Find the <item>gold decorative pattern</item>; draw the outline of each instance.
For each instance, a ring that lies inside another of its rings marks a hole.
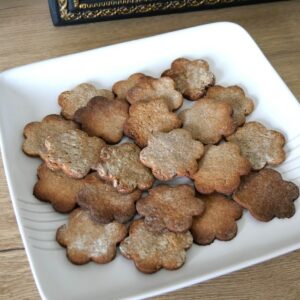
[[[169,0],[161,2],[146,3],[140,4],[146,1],[137,0],[133,1],[137,5],[125,6],[123,5],[115,7],[104,8],[92,10],[88,10],[77,12],[70,12],[68,9],[68,0],[58,0],[59,11],[60,17],[65,21],[90,20],[100,17],[105,17],[122,16],[138,14],[147,14],[159,11],[178,10],[184,8],[195,8],[200,7],[204,5],[209,5],[213,6],[217,4],[223,4],[237,2],[243,2],[246,0],[173,0],[175,1]],[[76,2],[77,0],[73,0]]]

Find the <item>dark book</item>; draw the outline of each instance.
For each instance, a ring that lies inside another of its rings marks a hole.
[[[275,0],[48,0],[53,24],[57,26],[82,23],[124,18],[146,16],[158,14],[165,14],[179,12],[213,8],[218,8],[238,5],[259,3],[260,2],[266,2],[277,1]]]

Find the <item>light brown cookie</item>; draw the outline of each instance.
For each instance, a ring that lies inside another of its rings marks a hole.
[[[45,116],[41,122],[32,122],[26,125],[23,132],[25,139],[22,148],[24,152],[28,155],[33,156],[39,156],[40,152],[45,148],[45,139],[49,136],[55,135],[59,133],[62,133],[66,131],[71,129],[75,129],[79,127],[77,124],[72,121],[68,121],[64,119],[58,115],[53,114],[51,115]]]
[[[98,89],[92,85],[87,83],[82,83],[74,88],[74,89],[70,91],[66,91],[60,94],[58,98],[58,103],[62,109],[61,114],[67,119],[73,119],[76,111],[80,108],[86,106],[90,99],[96,96],[102,96],[110,100],[114,100],[114,96],[111,91],[104,89]]]
[[[205,204],[205,212],[200,216],[194,218],[191,230],[195,243],[202,245],[207,245],[211,243],[216,239],[223,241],[227,241],[232,239],[236,236],[238,228],[237,227],[236,220],[240,219],[242,215],[243,209],[237,203],[233,201],[228,199],[222,195],[218,194],[213,194],[211,195],[201,196],[201,200],[203,200]]]
[[[193,187],[188,185],[178,185],[174,187],[166,185],[160,185],[148,191],[150,195],[138,201],[136,207],[139,214],[145,217],[145,223],[151,231],[162,231],[166,229],[173,232],[185,232],[191,228],[194,216],[198,216],[202,214],[204,210],[204,204],[200,199],[195,197],[195,191]]]
[[[38,180],[34,187],[33,193],[35,197],[42,201],[50,202],[55,210],[62,213],[67,213],[73,210],[76,206],[76,196],[79,191],[84,185],[84,180],[71,178],[66,175],[61,171],[51,171],[44,162],[39,167],[37,172]]]
[[[233,86],[225,87],[217,85],[216,86],[210,87],[207,91],[206,97],[212,98],[222,102],[228,103],[232,107],[233,111],[233,118],[235,126],[240,126],[245,123],[245,116],[249,115],[254,109],[254,103],[250,98],[246,97],[245,93],[241,87],[237,86]]]
[[[108,146],[103,148],[100,155],[100,162],[97,167],[98,175],[103,179],[107,181],[112,182],[113,186],[121,193],[130,193],[136,189],[145,190],[151,187],[154,181],[154,178],[150,170],[141,163],[139,158],[140,150],[135,144],[129,143],[125,143],[120,145],[114,146]]]
[[[172,62],[171,69],[167,70],[162,73],[162,76],[167,76],[172,78],[175,82],[177,90],[182,93],[184,97],[190,100],[197,100],[204,96],[207,88],[214,85],[215,81],[215,77],[213,73],[209,69],[208,63],[204,60],[199,59],[191,61],[185,58],[178,58]]]
[[[141,162],[146,166],[152,169],[153,175],[160,180],[169,180],[177,176],[190,176],[198,170],[198,165],[197,161],[203,154],[204,148],[201,142],[193,140],[190,132],[189,132],[184,129],[175,129],[168,133],[158,132],[156,133],[149,139],[148,146],[141,151],[140,158]]]
[[[295,212],[295,207],[293,201],[299,197],[299,188],[294,183],[283,180],[279,172],[268,168],[259,171],[251,173],[243,179],[241,184],[234,194],[233,199],[241,205],[249,210],[252,216],[258,220],[266,222],[269,221],[275,217],[280,218],[289,218],[293,216]]]
[[[141,101],[148,101],[156,99],[164,99],[168,105],[170,110],[175,110],[179,108],[183,103],[183,99],[182,94],[175,90],[175,83],[171,78],[167,77],[157,79],[155,78],[144,78],[138,82],[135,86],[128,91],[127,96],[127,101],[132,104]]]
[[[251,166],[248,160],[241,155],[239,147],[232,143],[224,143],[217,146],[214,145],[206,147],[204,155],[199,164],[199,169],[192,177],[195,182],[195,187],[200,193],[207,194],[217,192],[228,195],[232,193],[240,184],[240,177],[249,173],[251,169]]]
[[[261,124],[257,122],[249,122],[242,127],[238,129],[235,133],[227,137],[227,140],[238,145],[240,147],[242,155],[246,157],[250,162],[254,170],[258,170],[263,168],[267,164],[277,165],[281,163],[285,160],[285,153],[283,148],[285,143],[285,139],[283,135],[277,131],[269,130]]]
[[[118,193],[114,187],[109,183],[102,181],[99,177],[96,172],[87,175],[85,179],[85,185],[80,191],[77,196],[77,203],[83,208],[89,210],[92,219],[97,222],[106,223],[113,222],[111,221],[115,220],[121,223],[124,223],[128,221],[134,216],[136,211],[135,206],[135,202],[139,199],[141,195],[141,191],[137,190],[131,193],[125,194]]]
[[[163,99],[155,99],[157,100],[145,101],[141,101],[134,104],[130,106],[129,113],[129,117],[124,125],[124,133],[129,137],[134,139],[137,144],[141,147],[145,147],[147,144],[149,139],[154,132],[167,132],[173,129],[181,126],[181,121],[175,113],[170,112],[168,106]]]
[[[182,111],[179,116],[183,123],[183,128],[191,132],[193,138],[198,140],[205,144],[215,144],[219,142],[223,136],[227,136],[231,134],[235,131],[235,127],[232,116],[232,109],[230,105],[213,99],[204,98],[194,104],[192,108]]]
[[[90,137],[83,131],[77,129],[75,130],[71,130],[49,137],[45,141],[45,151],[41,152],[41,156],[51,170],[61,170],[70,177],[77,178],[82,178],[92,169],[96,168],[98,163],[101,149],[105,146],[105,142],[101,139],[96,137]]]
[[[143,220],[135,220],[130,227],[129,236],[125,240],[121,242],[120,247],[121,254],[127,258],[133,260],[136,266],[141,272],[148,273],[153,273],[163,268],[170,270],[178,269],[184,264],[186,257],[186,250],[191,247],[193,240],[191,233],[188,231],[185,233],[176,233],[167,231],[161,232],[152,232],[148,230]]]
[[[126,226],[117,222],[113,222],[108,224],[100,224],[93,221],[87,211],[78,208],[71,213],[69,217],[68,223],[58,228],[56,236],[56,239],[59,244],[67,249],[67,257],[72,263],[80,265],[93,261],[100,264],[107,263],[114,259],[116,252],[116,245],[126,237],[127,231]]]
[[[96,96],[90,100],[86,106],[81,108],[77,110],[74,116],[74,119],[76,122],[81,124],[83,130],[91,136],[97,136],[102,138],[109,143],[116,143],[120,141],[123,135],[123,126],[125,122],[128,117],[128,113],[129,105],[125,101],[117,100],[112,101],[100,96]]]
[[[128,91],[132,88],[139,82],[143,79],[148,78],[153,78],[145,75],[141,73],[134,73],[136,74],[132,74],[127,80],[122,80],[117,82],[113,85],[112,89],[114,93],[117,97],[117,99],[123,100],[127,100],[127,95]]]

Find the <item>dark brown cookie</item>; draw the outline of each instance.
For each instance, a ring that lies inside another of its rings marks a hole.
[[[139,214],[145,217],[145,223],[151,231],[162,231],[166,229],[173,232],[185,232],[191,228],[193,219],[193,216],[198,216],[202,214],[204,210],[204,204],[200,199],[195,197],[195,191],[193,187],[188,185],[178,185],[174,187],[165,185],[160,185],[148,191],[150,195],[138,201],[136,207]]]
[[[249,210],[253,217],[254,217],[258,220],[266,222],[269,221],[275,217],[280,218],[289,218],[293,216],[295,212],[295,207],[293,201],[299,197],[299,188],[294,183],[283,180],[279,172],[266,168],[268,169],[263,169],[258,172],[253,172],[244,178],[241,184],[234,194],[233,199],[241,205]]]
[[[222,195],[218,194],[213,194],[211,195],[201,196],[201,200],[205,203],[205,211],[202,215],[198,217],[194,217],[193,223],[191,231],[193,235],[194,241],[198,244],[203,245],[207,245],[211,243],[216,239],[226,241],[233,239],[237,233],[237,227],[236,220],[240,219],[242,215],[242,208],[237,203],[233,201],[228,199]]]
[[[96,172],[87,175],[85,179],[85,185],[80,191],[77,196],[77,202],[81,207],[89,210],[91,216],[95,221],[103,223],[107,223],[111,222],[115,220],[121,223],[124,223],[128,221],[134,216],[136,211],[135,206],[135,202],[139,199],[141,195],[141,191],[137,190],[131,193],[125,194],[118,193],[116,189],[110,184],[105,182],[100,179]]]
[[[117,222],[113,222],[108,224],[100,224],[93,221],[87,211],[78,208],[70,214],[68,223],[57,229],[56,239],[59,244],[67,249],[67,257],[72,263],[80,265],[93,261],[100,264],[107,263],[114,259],[116,252],[116,245],[126,237],[127,231],[126,226]]]
[[[191,61],[185,58],[179,58],[172,62],[171,69],[167,70],[163,72],[162,76],[167,76],[172,78],[175,82],[177,90],[182,93],[184,97],[190,100],[197,100],[205,95],[206,89],[214,84],[215,80],[215,77],[212,72],[209,71],[209,67],[208,63],[204,60],[199,59]]]
[[[28,155],[33,156],[39,156],[41,151],[45,149],[45,139],[49,136],[55,135],[59,133],[62,133],[68,130],[75,129],[79,127],[77,124],[72,121],[68,121],[62,118],[61,116],[52,114],[54,115],[49,115],[45,117],[41,122],[32,122],[26,125],[23,132],[25,139],[22,150]]]
[[[121,193],[130,193],[136,189],[145,190],[151,187],[154,181],[154,178],[150,170],[143,165],[140,161],[139,157],[140,153],[140,149],[135,144],[129,143],[125,143],[120,145],[114,146],[108,146],[102,149],[100,156],[100,162],[97,167],[98,175],[103,179],[107,181],[112,182],[113,186]]]
[[[232,143],[224,143],[217,146],[213,145],[206,147],[204,155],[199,164],[199,170],[192,177],[195,182],[195,187],[200,193],[207,194],[215,192],[215,191],[220,193],[229,195],[240,185],[240,177],[249,173],[251,169],[251,166],[248,160],[241,155],[239,147]]]
[[[153,232],[148,230],[143,220],[135,220],[130,227],[129,236],[120,244],[120,248],[122,255],[129,259],[133,260],[136,266],[141,272],[148,273],[153,273],[162,268],[169,270],[174,270],[179,268],[184,264],[186,257],[186,250],[191,247],[193,240],[191,233],[188,231],[184,233],[176,233],[167,231],[161,232]]]
[[[103,138],[106,142],[111,143],[116,143],[120,141],[123,136],[123,126],[125,122],[128,117],[128,113],[129,105],[125,101],[117,100],[110,100],[100,96],[98,96],[91,99],[86,106],[81,108],[77,110],[74,116],[75,121],[81,124],[83,130],[91,136],[95,136]]]

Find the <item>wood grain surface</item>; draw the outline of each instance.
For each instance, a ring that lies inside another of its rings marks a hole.
[[[0,71],[17,66],[45,59],[125,41],[206,23],[221,21],[231,21],[242,25],[254,38],[272,64],[299,100],[300,94],[300,1],[283,1],[230,8],[161,16],[149,17],[57,28],[52,25],[46,1],[36,0],[0,0]],[[300,250],[258,265],[187,288],[154,298],[156,299],[284,299],[300,299]],[[28,263],[16,223],[9,196],[1,159],[0,162],[0,299],[40,299]],[[206,41],[190,41],[192,43]]]

